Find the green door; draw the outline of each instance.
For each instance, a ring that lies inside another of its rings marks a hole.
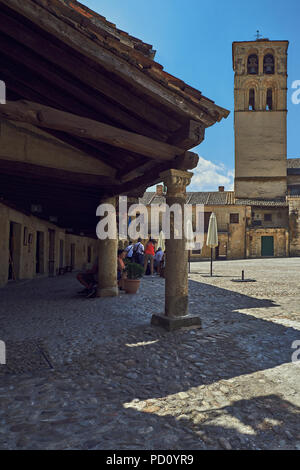
[[[261,239],[261,256],[270,256],[268,257],[274,256],[274,237],[272,236],[262,236]]]

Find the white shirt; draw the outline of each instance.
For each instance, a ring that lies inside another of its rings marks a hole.
[[[134,251],[139,254],[144,254],[144,247],[142,243],[140,242],[139,242],[135,244],[134,247]]]
[[[163,257],[164,253],[161,249],[160,251],[157,251],[154,258],[156,260],[154,261],[160,262],[161,262],[161,261]]]
[[[133,256],[133,244],[131,245],[129,245],[125,250],[127,254],[127,257],[130,258]]]

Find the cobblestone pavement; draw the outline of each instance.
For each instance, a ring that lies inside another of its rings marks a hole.
[[[0,291],[0,339],[6,341],[8,364],[0,367],[0,449],[141,449],[160,450],[229,449],[300,449],[300,432],[299,419],[300,401],[299,384],[300,364],[291,362],[293,341],[300,340],[300,290],[299,286],[300,258],[214,262],[214,277],[209,277],[209,262],[193,263],[190,278],[190,312],[202,317],[203,329],[188,329],[170,333],[150,325],[151,314],[163,312],[164,282],[161,278],[143,278],[139,294],[134,296],[124,295],[109,299],[83,299],[76,295],[78,288],[74,274],[51,279],[44,278],[11,284]],[[247,277],[257,282],[232,282],[240,277],[243,268]]]

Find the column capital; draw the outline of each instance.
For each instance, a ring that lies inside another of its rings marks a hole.
[[[160,173],[160,177],[167,187],[167,196],[180,197],[185,196],[186,192],[186,187],[190,184],[193,173],[188,171],[173,169],[171,169]]]

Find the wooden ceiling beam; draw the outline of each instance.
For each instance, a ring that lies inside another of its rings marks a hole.
[[[153,162],[147,162],[139,166],[136,165],[135,168],[129,170],[124,172],[117,172],[116,178],[120,179],[122,183],[127,182],[133,179],[143,175],[146,173],[150,173],[151,175],[152,170],[156,170],[154,166]],[[186,152],[180,156],[175,158],[174,162],[172,164],[172,168],[177,169],[190,170],[196,167],[198,163],[199,159],[198,155],[192,152]]]
[[[195,147],[201,143],[204,139],[205,135],[205,127],[200,123],[194,120],[190,120],[177,132],[166,141],[171,144],[187,150],[191,149]]]
[[[29,49],[0,33],[0,42],[2,50],[6,56],[13,58],[14,61],[22,66],[22,72],[21,77],[24,79],[23,71],[25,66],[31,73],[31,77],[36,77],[37,82],[41,82],[41,78],[51,85],[51,96],[53,100],[53,90],[62,90],[64,96],[72,96],[71,108],[64,106],[65,110],[74,111],[74,104],[82,104],[88,108],[85,117],[95,118],[95,114],[107,116],[111,124],[119,124],[124,128],[152,138],[164,141],[168,140],[168,135],[152,128],[144,122],[125,111],[119,106],[108,100],[93,89],[89,87],[67,72],[53,64]],[[94,111],[94,116],[91,115],[91,111]],[[101,118],[102,122],[105,119]]]
[[[88,189],[94,187],[100,191],[102,188],[114,186],[119,183],[116,179],[106,176],[87,173],[80,173],[47,167],[23,162],[19,162],[6,159],[2,156],[0,158],[0,170],[2,174],[21,176],[25,177],[29,177],[36,181],[43,180],[51,185],[56,182],[64,184],[66,188],[72,186],[72,185],[79,189]]]
[[[198,106],[189,99],[169,89],[167,85],[160,83],[158,79],[153,78],[136,66],[114,53],[88,32],[75,23],[69,24],[65,19],[51,13],[41,6],[30,0],[1,0],[1,3],[23,16],[48,33],[60,40],[78,53],[88,58],[102,67],[108,72],[120,77],[124,81],[130,83],[134,82],[136,90],[158,101],[163,105],[177,113],[187,116],[191,119],[198,120],[209,126],[215,123],[220,117],[220,113],[225,115],[225,110],[215,105],[213,110],[208,110],[204,104]],[[216,116],[212,116],[213,112]]]
[[[171,162],[165,162],[152,168],[147,171],[143,171],[143,175],[136,176],[129,181],[123,182],[117,189],[117,187],[110,189],[110,195],[127,194],[131,194],[132,192],[139,193],[146,190],[148,187],[160,182],[161,182],[160,174],[165,171],[171,169],[179,169],[190,170],[196,167],[199,160],[199,158],[197,154],[190,152],[185,152],[185,154],[178,157]]]
[[[107,97],[114,102],[122,106],[137,117],[149,123],[155,128],[164,132],[174,132],[181,126],[178,123],[178,118],[172,118],[150,103],[146,101],[144,97],[139,97],[132,91],[132,82],[129,90],[97,70],[97,63],[94,63],[92,67],[86,63],[84,54],[82,57],[78,50],[64,44],[58,45],[57,42],[60,35],[54,34],[56,40],[48,40],[44,34],[38,34],[35,29],[30,28],[16,18],[6,13],[10,10],[4,9],[1,13],[0,31],[12,38],[19,43],[24,45],[56,66],[64,70],[102,95]],[[9,7],[13,6],[8,2],[1,0],[1,4],[5,3]],[[101,47],[95,42],[95,46],[101,51]],[[37,22],[36,29],[40,26]]]
[[[89,142],[83,139],[73,137],[65,133],[49,129],[45,129],[46,132],[58,139],[64,142],[105,163],[114,169],[120,169],[123,165],[111,158],[111,152],[109,153],[107,149],[104,150],[99,148],[101,144],[91,141]],[[7,71],[4,73],[0,65],[1,77],[6,83],[9,92],[11,90],[22,98],[30,101],[41,102],[45,101],[45,100],[37,91],[30,88],[26,85],[18,81]],[[56,106],[56,103],[49,98],[46,103],[50,106]]]
[[[106,124],[61,111],[35,103],[22,101],[20,102],[10,102],[0,107],[0,116],[7,119],[29,123],[38,127],[57,130],[65,132],[77,137],[82,137],[96,141],[103,142],[114,147],[125,149],[158,161],[168,161],[183,154],[182,149],[147,137],[110,126]]]
[[[50,129],[43,129],[48,133],[70,145],[97,159],[102,161],[106,164],[115,169],[122,169],[127,162],[134,161],[138,163],[143,158],[138,155],[127,152],[121,149],[116,150],[105,144],[82,138],[72,136],[63,132]],[[6,81],[8,89],[12,90],[20,96],[25,98],[27,100],[41,103],[45,101],[42,94],[42,90],[38,81],[36,84],[38,90],[29,88],[28,85],[16,79],[13,73],[7,70],[3,71],[0,64],[0,70],[2,75],[2,79]],[[61,105],[66,103],[63,95],[60,102],[53,100],[58,95],[51,92],[51,98],[46,100],[47,105],[61,110],[68,109],[67,105],[63,106]],[[72,100],[75,105],[76,101]]]

